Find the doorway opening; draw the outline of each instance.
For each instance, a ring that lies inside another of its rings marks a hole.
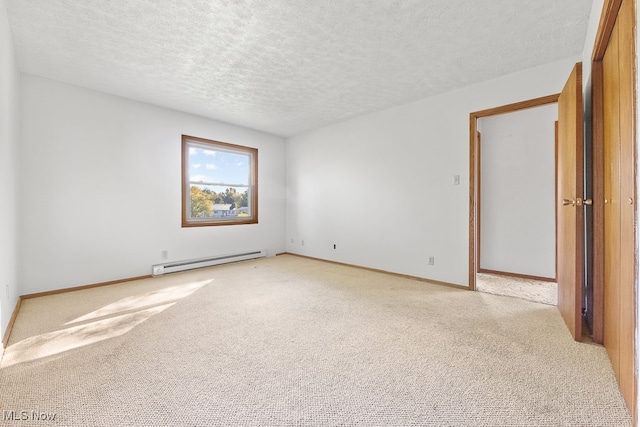
[[[470,246],[469,287],[474,290],[517,297],[554,305],[557,303],[556,266],[556,162],[555,156],[557,108],[558,94],[471,113],[470,118]]]

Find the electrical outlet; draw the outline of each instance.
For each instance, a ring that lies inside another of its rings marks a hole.
[[[435,265],[435,258],[434,256],[430,256],[428,259],[428,265],[432,265],[431,266]]]
[[[161,253],[161,259],[164,260],[168,259],[168,250],[162,250]]]
[[[292,243],[294,243],[294,238],[291,238],[290,241]]]
[[[453,178],[453,185],[460,185],[460,175],[454,175]]]
[[[333,249],[337,249],[337,248],[336,244],[333,244]]]
[[[305,244],[304,239],[302,239],[301,242],[301,246],[304,246]]]

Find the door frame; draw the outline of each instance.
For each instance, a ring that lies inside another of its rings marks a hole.
[[[593,290],[594,294],[593,307],[594,316],[593,323],[593,341],[600,344],[604,344],[604,309],[605,249],[604,182],[605,176],[604,153],[605,144],[604,111],[604,84],[603,59],[624,0],[605,0],[602,11],[591,58],[592,73],[591,78],[592,145],[593,207]],[[636,92],[638,75],[637,68],[634,72],[634,88],[632,92],[632,141],[634,152],[638,153],[637,128],[637,96]],[[634,281],[633,286],[635,298],[633,302],[633,331],[637,330],[638,296],[638,245],[637,234],[634,233],[636,260],[634,264]],[[630,409],[633,417],[633,425],[638,422],[638,376],[637,355],[638,343],[636,342],[633,349],[634,371],[634,383],[636,397]],[[636,178],[634,182],[634,200],[637,200],[637,182],[638,164],[635,168]],[[634,218],[638,218],[638,205],[634,202]],[[637,55],[635,43],[636,38],[634,33],[634,51]],[[634,29],[638,23],[634,14]],[[633,4],[635,12],[636,0],[631,0]]]
[[[604,92],[603,59],[613,31],[623,0],[605,0],[592,55],[591,96],[592,124],[592,137],[593,215],[593,237],[594,241],[593,254],[593,290],[594,294],[593,309],[594,316],[593,323],[593,341],[600,344],[604,344],[604,256],[605,252],[604,243],[604,178],[605,174],[604,155]],[[636,131],[636,118],[633,114],[634,142],[637,149]],[[633,105],[637,104],[635,90],[633,95]]]
[[[557,103],[560,93],[551,95],[470,113],[470,120],[469,193],[469,267],[468,288],[471,290],[476,290],[476,275],[479,270],[480,234],[479,220],[480,216],[480,197],[479,193],[480,167],[480,160],[479,145],[476,138],[477,134],[477,120],[484,117],[508,113],[537,107],[553,103]]]

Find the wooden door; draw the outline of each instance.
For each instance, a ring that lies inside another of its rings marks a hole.
[[[606,77],[604,81],[604,212],[604,271],[604,278],[605,282],[604,291],[604,335],[605,339],[604,343],[615,372],[619,372],[619,335],[620,327],[619,316],[613,313],[619,313],[620,293],[620,273],[618,261],[620,257],[620,175],[620,155],[619,98],[620,84],[618,67],[619,51],[618,24],[612,33],[607,50],[603,59],[603,72]]]
[[[634,229],[635,207],[635,190],[634,97],[634,9],[632,0],[622,1],[602,62],[603,84],[603,95],[604,213],[604,342],[623,395],[630,409],[634,409],[635,395],[634,360],[635,297],[634,293],[635,273],[635,233]]]
[[[635,58],[634,45],[635,35],[634,20],[635,10],[632,0],[625,0],[622,5],[618,19],[619,30],[620,120],[620,257],[620,340],[620,387],[630,409],[635,410],[635,393],[634,346],[636,296],[635,291],[635,233],[634,222],[636,214],[635,165],[636,154],[635,150],[634,101],[635,83],[634,66]]]
[[[584,257],[583,216],[583,134],[582,69],[581,63],[577,63],[572,71],[558,100],[557,190],[557,232],[558,308],[574,340],[580,340],[582,333],[582,292]]]

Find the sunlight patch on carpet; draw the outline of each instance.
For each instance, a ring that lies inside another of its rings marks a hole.
[[[212,282],[214,280],[206,280],[151,291],[143,294],[127,297],[113,303],[104,306],[99,309],[68,322],[64,325],[70,325],[116,314],[158,305],[184,298],[192,294],[202,287]]]
[[[138,325],[175,304],[175,302],[136,312],[117,316],[31,337],[9,346],[6,350],[2,362],[2,368],[58,354],[63,352],[93,344],[108,339],[123,335]]]

